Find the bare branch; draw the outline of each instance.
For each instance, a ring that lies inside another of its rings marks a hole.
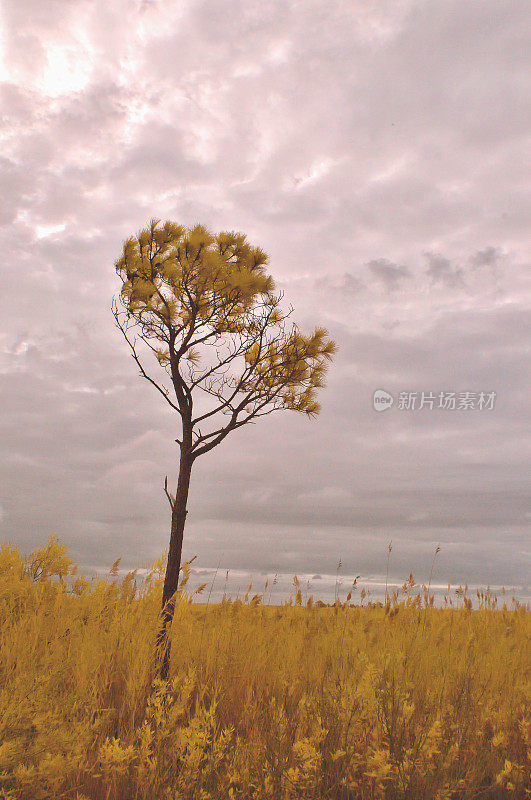
[[[180,414],[181,414],[180,408],[171,401],[168,395],[168,390],[161,386],[152,378],[147,374],[139,358],[134,344],[129,338],[127,334],[127,327],[120,322],[116,305],[111,306],[115,318],[117,327],[119,328],[123,335],[132,352],[132,356],[140,369],[141,375],[156,388],[170,406]]]
[[[175,497],[169,492],[168,487],[168,476],[166,476],[165,479],[164,486],[164,490],[169,502],[170,506],[173,512],[175,501]]]

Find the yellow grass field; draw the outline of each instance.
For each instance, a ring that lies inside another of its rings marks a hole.
[[[49,546],[23,560],[15,547],[4,545],[0,552],[0,796],[1,800],[56,798],[83,800],[264,800],[459,799],[529,798],[529,611],[515,604],[498,609],[491,597],[479,596],[476,609],[467,598],[440,610],[432,606],[427,592],[414,595],[407,588],[386,605],[353,605],[351,599],[327,608],[310,601],[304,606],[296,584],[292,601],[280,607],[263,606],[260,595],[239,601],[199,606],[186,592],[186,571],[172,631],[171,679],[165,684],[156,679],[154,647],[161,594],[161,562],[138,591],[134,574],[90,584],[78,576],[60,544],[51,539]]]

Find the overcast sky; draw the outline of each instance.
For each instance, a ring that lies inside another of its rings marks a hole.
[[[270,255],[270,269],[302,329],[323,323],[340,347],[321,395],[322,414],[313,422],[291,411],[272,415],[231,435],[222,445],[195,463],[183,555],[198,554],[197,564],[242,570],[333,573],[340,556],[346,573],[372,576],[385,574],[388,541],[393,540],[390,574],[426,578],[435,545],[442,546],[437,568],[440,579],[524,586],[529,572],[529,199],[525,160],[529,129],[529,4],[523,0],[366,0],[206,0],[4,0],[0,20],[0,291],[0,538],[29,551],[56,533],[84,567],[107,566],[120,555],[125,566],[145,566],[168,546],[169,508],[162,489],[165,474],[174,483],[177,469],[177,419],[137,370],[110,314],[110,303],[120,284],[113,267],[123,241],[155,216],[190,226],[200,221],[212,230],[240,230]],[[399,393],[423,392],[450,392],[497,392],[493,409],[400,409]],[[394,407],[380,413],[373,409],[373,392],[379,388],[394,395]]]

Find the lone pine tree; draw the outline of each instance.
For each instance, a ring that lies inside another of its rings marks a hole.
[[[112,309],[116,322],[128,344],[141,375],[152,384],[180,418],[178,445],[180,449],[179,472],[175,497],[164,487],[171,506],[171,535],[163,590],[161,624],[158,643],[161,648],[160,675],[164,678],[168,676],[170,653],[170,631],[178,583],[191,473],[195,460],[221,443],[229,433],[274,411],[288,409],[314,416],[321,410],[315,398],[317,389],[322,386],[326,367],[336,348],[324,328],[316,328],[312,335],[304,336],[295,324],[287,322],[293,310],[281,311],[282,294],[274,294],[274,281],[265,269],[268,259],[264,251],[249,244],[242,233],[224,232],[214,235],[201,225],[190,228],[153,219],[149,226],[124,242],[122,255],[114,265],[123,283],[118,300],[113,300]],[[173,392],[149,374],[138,352],[139,339],[144,343],[170,378]]]

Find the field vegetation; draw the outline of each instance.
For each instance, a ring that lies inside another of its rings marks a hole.
[[[250,589],[244,600],[199,605],[187,591],[189,568],[185,566],[171,634],[175,637],[168,681],[157,679],[156,642],[159,628],[163,570],[162,559],[141,584],[134,572],[118,579],[116,564],[108,579],[90,583],[80,576],[58,541],[51,539],[48,546],[23,558],[15,547],[4,545],[0,552],[0,799],[66,798],[73,800],[403,800],[526,798],[531,795],[528,779],[530,735],[528,710],[529,612],[516,602],[499,607],[492,595],[479,593],[474,605],[466,593],[437,609],[427,587],[415,593],[412,579],[385,604],[360,603],[360,595],[348,596],[328,608],[310,598],[304,604],[296,577],[292,598],[282,606],[267,606],[267,585],[254,595]]]

